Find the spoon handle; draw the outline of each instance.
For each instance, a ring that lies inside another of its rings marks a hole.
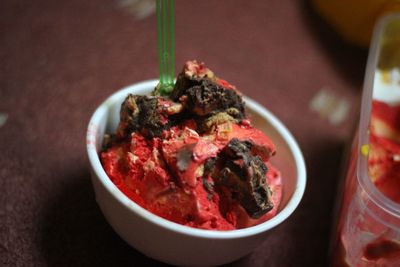
[[[157,20],[157,26],[158,46],[160,69],[160,79],[159,90],[160,94],[164,95],[168,94],[172,91],[174,82],[174,0],[156,0]]]

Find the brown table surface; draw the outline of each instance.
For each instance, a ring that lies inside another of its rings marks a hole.
[[[154,13],[141,19],[137,18],[129,7],[121,7],[122,0],[73,0],[65,1],[43,0],[30,1],[16,0],[1,0],[0,8],[0,114],[9,116],[0,129],[0,260],[2,266],[153,266],[162,264],[146,257],[126,244],[107,223],[96,204],[90,180],[85,145],[86,128],[92,112],[106,97],[121,87],[143,80],[158,77],[158,60],[156,46],[156,18]],[[234,84],[243,92],[266,106],[284,122],[298,141],[306,160],[308,176],[306,192],[300,206],[289,219],[272,231],[270,235],[254,253],[231,264],[233,266],[326,266],[333,207],[344,145],[351,136],[356,118],[367,53],[344,43],[326,24],[313,13],[306,1],[176,1],[176,63],[178,71],[186,59],[198,59],[205,62],[220,76]],[[334,125],[309,108],[310,99],[324,87],[351,102],[350,114],[342,124]]]

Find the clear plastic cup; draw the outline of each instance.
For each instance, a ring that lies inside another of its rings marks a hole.
[[[387,28],[394,23],[400,24],[400,14],[383,17],[375,28],[374,34],[370,49],[366,74],[364,84],[360,121],[351,148],[346,168],[346,174],[340,191],[342,196],[338,198],[337,225],[332,243],[331,266],[400,266],[400,204],[393,201],[380,192],[371,180],[368,167],[368,155],[361,153],[366,144],[370,142],[371,109],[372,105],[375,74],[384,57],[391,56],[381,49],[389,37],[400,38],[400,32],[393,32],[393,27]],[[400,41],[398,49],[394,49],[395,53],[400,53]]]

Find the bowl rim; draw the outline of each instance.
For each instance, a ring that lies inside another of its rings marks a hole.
[[[286,206],[281,209],[274,217],[260,224],[246,228],[226,231],[208,230],[195,228],[183,225],[170,221],[152,213],[143,208],[130,199],[115,186],[102,167],[99,156],[94,145],[89,142],[92,137],[91,125],[97,125],[101,118],[107,110],[109,105],[122,97],[133,91],[145,91],[149,88],[153,88],[157,85],[158,81],[157,79],[143,81],[129,85],[115,92],[99,105],[91,117],[88,126],[86,137],[86,147],[90,164],[96,177],[112,196],[126,208],[140,216],[144,219],[154,224],[174,232],[199,238],[220,239],[227,239],[242,238],[257,235],[273,228],[278,225],[290,216],[298,206],[304,194],[306,183],[306,170],[304,158],[296,141],[284,124],[268,110],[260,104],[253,100],[247,97],[243,97],[246,104],[250,108],[273,126],[286,142],[296,163],[297,180],[294,191]]]

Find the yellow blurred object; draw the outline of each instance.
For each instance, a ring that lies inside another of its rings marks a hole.
[[[370,40],[375,23],[379,17],[394,12],[400,12],[400,0],[312,0],[312,3],[317,12],[329,22],[333,27],[337,31],[347,40],[354,44],[365,47],[369,47]]]
[[[362,145],[360,153],[361,153],[361,155],[366,157],[367,155],[368,157],[369,149],[369,144],[366,144]]]

